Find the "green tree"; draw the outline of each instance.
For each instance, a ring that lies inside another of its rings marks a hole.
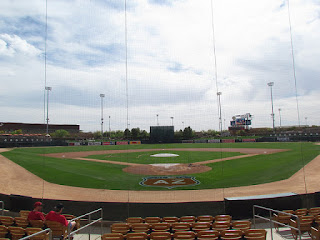
[[[187,140],[188,139],[192,139],[194,136],[194,132],[190,126],[188,127],[186,127],[183,132],[183,138]]]
[[[124,132],[124,137],[127,139],[129,139],[131,135],[131,133],[129,129],[127,127]]]
[[[131,131],[131,135],[132,139],[139,139],[140,133],[140,128],[132,128]]]
[[[102,137],[101,131],[96,131],[92,133],[94,134],[93,135],[94,139],[101,139]]]
[[[148,132],[146,130],[142,130],[140,133],[140,139],[143,140],[147,140],[149,136]]]
[[[52,133],[53,137],[58,138],[64,138],[69,136],[69,132],[63,129],[59,129],[61,130],[56,130],[53,134]]]
[[[23,133],[21,129],[19,129],[14,131],[10,134],[22,134]]]
[[[181,130],[177,131],[175,131],[174,134],[174,139],[178,140],[182,140],[183,138],[183,131]]]

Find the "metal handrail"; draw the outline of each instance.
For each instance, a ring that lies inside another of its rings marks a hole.
[[[88,216],[89,223],[85,225],[78,229],[71,232],[70,226],[68,226],[67,234],[67,238],[70,239],[71,235],[76,233],[96,223],[100,221],[101,225],[101,235],[103,234],[102,230],[103,224],[103,209],[101,208],[98,209],[93,211],[82,215],[78,217],[71,219],[70,222],[77,220],[81,220],[80,219],[85,217]],[[95,220],[91,221],[91,215],[97,213],[97,212],[101,212],[100,216],[101,217]],[[91,232],[89,228],[89,240],[90,240],[91,236]]]
[[[2,214],[0,215],[4,215],[4,201],[0,201],[1,205],[1,210]]]
[[[49,240],[53,239],[52,238],[52,230],[49,228],[46,229],[33,234],[19,239],[20,240],[24,240],[29,239],[33,237],[37,236],[45,232],[49,232]]]
[[[253,213],[254,229],[256,224],[255,221],[255,217],[266,220],[270,222],[271,233],[271,237],[273,240],[273,230],[272,223],[276,223],[282,226],[285,226],[298,231],[299,235],[299,239],[301,240],[301,239],[300,220],[298,216],[296,215],[281,211],[276,210],[269,208],[257,205],[253,205]],[[298,228],[282,223],[279,222],[272,219],[272,212],[284,214],[292,217],[296,218],[298,226]],[[269,212],[269,216],[270,218],[263,217],[255,214],[255,208],[257,208],[265,210]]]

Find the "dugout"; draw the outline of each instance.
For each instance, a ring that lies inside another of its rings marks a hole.
[[[151,126],[150,129],[150,142],[153,143],[170,143],[174,142],[174,126]]]

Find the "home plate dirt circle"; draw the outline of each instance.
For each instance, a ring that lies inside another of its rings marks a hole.
[[[135,165],[124,168],[123,171],[129,173],[143,175],[177,175],[190,174],[206,172],[211,170],[212,168],[208,166],[204,165],[196,164],[151,164],[147,165]]]

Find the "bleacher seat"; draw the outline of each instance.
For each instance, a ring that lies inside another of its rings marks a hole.
[[[215,240],[219,238],[219,232],[215,230],[207,230],[205,231],[199,231],[197,234],[197,239],[200,240]]]
[[[224,222],[228,221],[231,222],[232,218],[230,215],[218,215],[214,217],[214,221],[217,222]]]
[[[225,230],[229,230],[230,228],[230,224],[232,224],[228,221],[215,221],[212,225],[212,229],[215,230],[216,230],[221,233],[221,232]]]
[[[31,226],[31,227],[36,228],[43,228],[44,226],[44,222],[41,220],[29,220],[29,222]]]
[[[127,218],[126,221],[126,222],[130,224],[135,223],[143,223],[144,222],[143,218],[139,217],[129,217],[131,218]]]
[[[105,233],[107,234],[103,234],[101,238],[101,240],[123,240],[124,238],[123,234],[119,233]]]
[[[177,217],[163,217],[162,220],[164,222],[172,223],[179,222],[179,218]]]
[[[0,216],[0,224],[3,225],[8,226],[6,227],[11,226],[14,224],[14,218],[13,218],[9,216]]]
[[[250,229],[251,227],[251,222],[249,221],[236,221],[232,222],[232,229],[239,230],[241,230],[243,233],[244,235],[244,231]]]
[[[159,223],[163,220],[159,217],[146,217],[145,219],[145,223],[153,224],[155,223]]]
[[[198,232],[201,231],[210,230],[212,226],[211,222],[197,222],[193,223],[191,227],[192,227],[192,231]]]
[[[17,240],[25,236],[26,233],[24,228],[12,226],[9,226],[8,229],[11,236],[11,239],[13,240]]]
[[[112,224],[111,228],[111,232],[114,233],[120,233],[125,235],[126,234],[129,232],[131,227],[130,224],[126,223],[116,223]]]
[[[214,217],[210,215],[201,215],[203,216],[198,216],[197,218],[197,222],[211,222],[211,224],[214,220]]]
[[[182,231],[190,231],[191,229],[191,223],[185,222],[177,222],[179,223],[175,222],[177,223],[172,223],[171,226],[171,228],[173,232]]]
[[[21,210],[19,213],[20,217],[25,218],[27,219],[30,212],[29,210]]]
[[[131,227],[132,232],[140,232],[149,233],[151,227],[150,224],[146,223],[133,223],[132,222]]]
[[[250,230],[246,230],[244,234],[245,239],[250,240],[265,240],[266,238],[266,234],[267,234],[266,230],[262,229],[248,229]]]
[[[192,231],[178,231],[174,233],[173,236],[174,239],[189,240],[194,240],[196,236],[196,234]]]
[[[180,218],[180,222],[190,222],[191,223],[196,222],[196,217],[194,216],[183,216]]]
[[[67,235],[67,227],[58,222],[50,221],[46,221],[45,223],[48,227],[49,228],[52,230],[52,236],[54,237],[58,237],[64,239]]]
[[[241,230],[225,230],[220,233],[220,235],[221,239],[226,240],[240,240],[242,236],[242,234],[243,234]]]
[[[154,232],[161,232],[170,231],[171,225],[172,224],[165,222],[161,222],[163,223],[156,223],[151,225],[151,230]]]
[[[173,235],[169,232],[152,232],[149,236],[150,240],[171,240],[172,236]]]
[[[19,227],[26,228],[29,224],[28,220],[26,218],[22,217],[15,217],[14,222],[15,220],[15,224]]]
[[[44,232],[36,236],[29,238],[32,240],[49,240],[49,232]],[[26,230],[25,230],[27,234],[27,236],[29,236],[38,232],[42,231],[42,229],[40,228],[26,228]]]
[[[142,233],[142,232],[140,233],[128,233],[126,236],[126,240],[144,240],[148,239],[148,235],[146,233]]]
[[[3,225],[0,225],[0,238],[5,238],[7,235],[9,231],[8,230],[7,226]]]

